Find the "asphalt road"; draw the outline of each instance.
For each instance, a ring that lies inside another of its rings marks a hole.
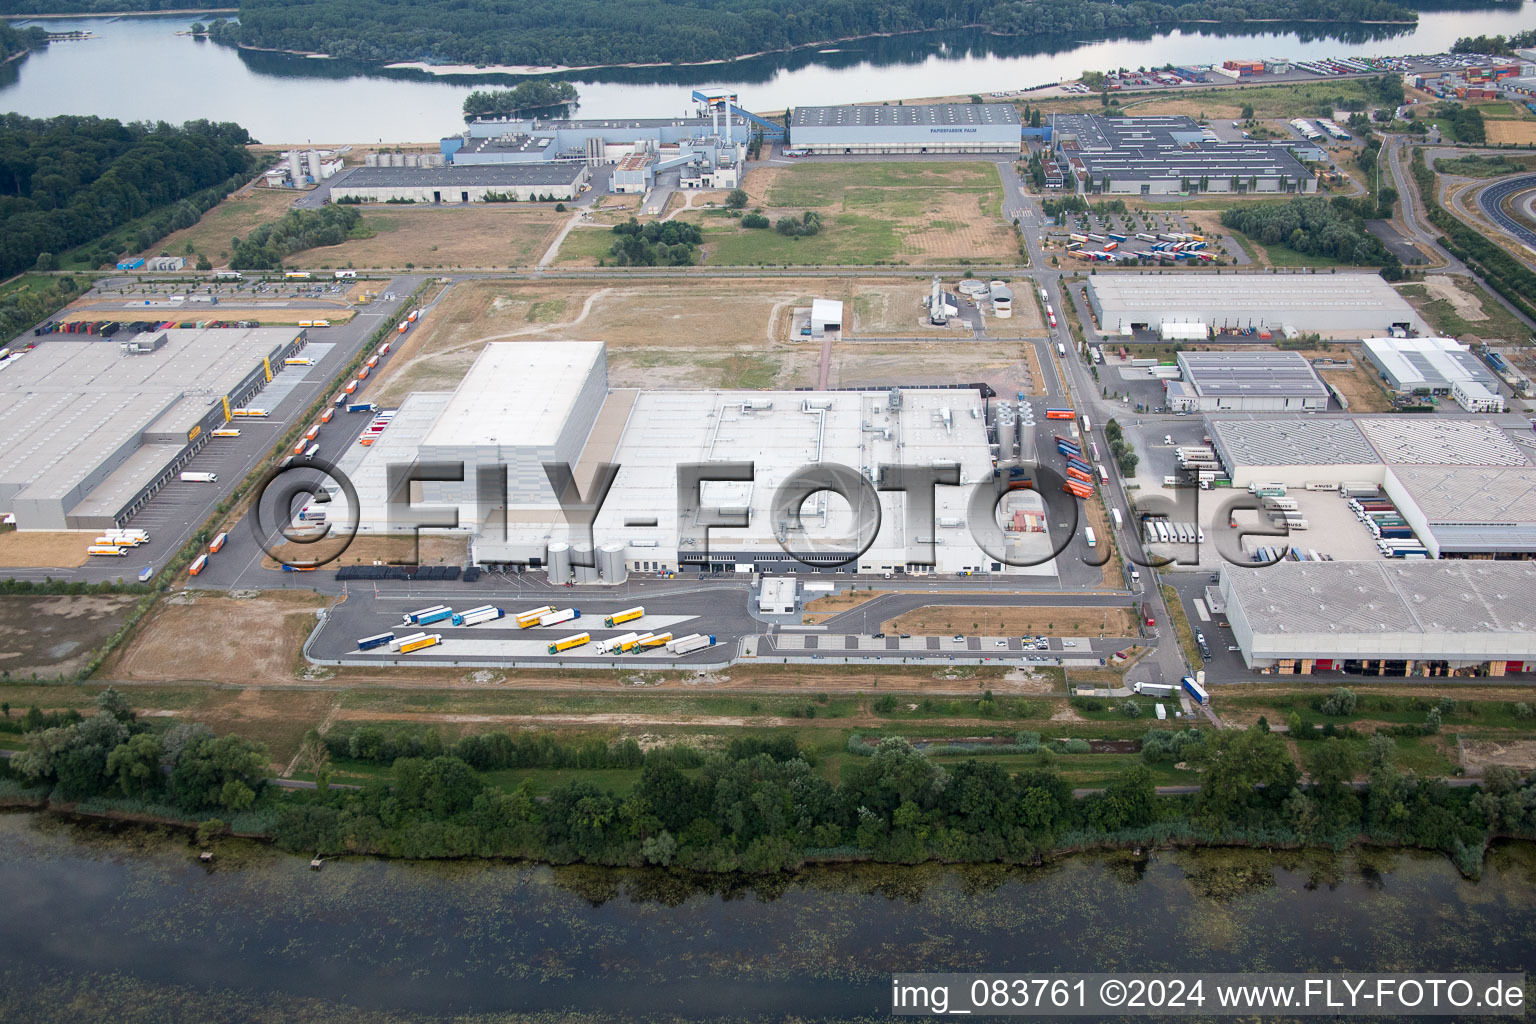
[[[1482,212],[1503,230],[1529,247],[1536,248],[1536,233],[1505,210],[1503,204],[1507,198],[1536,188],[1536,174],[1526,174],[1496,182],[1481,189],[1477,196],[1477,203]]]

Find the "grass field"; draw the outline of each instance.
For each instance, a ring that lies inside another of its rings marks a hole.
[[[1472,153],[1456,157],[1443,157],[1436,160],[1434,169],[1441,174],[1469,177],[1492,177],[1536,169],[1536,154],[1494,154]]]
[[[1011,229],[1001,221],[1001,181],[994,165],[986,163],[817,163],[810,161],[793,165],[757,168],[746,180],[751,207],[761,207],[770,221],[814,209],[824,217],[821,232],[812,237],[787,237],[771,229],[747,229],[726,218],[688,211],[679,216],[699,223],[705,229],[705,262],[712,265],[829,265],[936,262],[1017,263],[1019,259]]]
[[[1122,98],[1122,107],[1130,116],[1167,115],[1185,115],[1197,118],[1238,119],[1244,105],[1252,105],[1257,119],[1329,116],[1341,100],[1362,100],[1375,105],[1375,93],[1363,80],[1326,80],[1303,83],[1250,86],[1199,91],[1180,91],[1166,95],[1155,95],[1147,99]]]
[[[204,214],[196,224],[173,233],[138,255],[146,257],[165,252],[175,255],[183,255],[189,243],[198,254],[205,256],[217,267],[227,267],[233,237],[243,238],[259,225],[277,220],[292,208],[297,193],[257,188],[231,196]]]
[[[288,262],[297,267],[340,267],[493,268],[534,265],[538,262],[569,215],[555,212],[550,204],[476,204],[464,208],[417,208],[407,205],[361,208],[363,233],[370,237],[355,238],[337,246],[323,247],[295,254]]]
[[[1499,145],[1508,144],[1522,146],[1536,144],[1536,121],[1528,120],[1497,120],[1489,119],[1485,124],[1487,140],[1490,144]]]

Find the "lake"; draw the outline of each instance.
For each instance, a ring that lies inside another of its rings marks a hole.
[[[1040,869],[849,866],[768,879],[682,878],[668,873],[475,862],[334,861],[314,873],[306,861],[252,843],[226,842],[211,865],[199,864],[187,837],[133,827],[115,830],[28,812],[0,815],[0,897],[10,924],[0,931],[0,1019],[428,1021],[473,1014],[527,1013],[535,1019],[586,1020],[643,1017],[696,1020],[799,1017],[808,1020],[885,1017],[891,972],[915,970],[1103,971],[1210,970],[1522,970],[1536,960],[1536,845],[1506,843],[1494,849],[1481,881],[1465,881],[1444,857],[1412,852],[1293,853],[1217,851],[1079,856]]]
[[[749,110],[772,111],[803,104],[829,104],[1020,89],[1074,77],[1084,70],[1263,56],[1302,59],[1333,55],[1406,55],[1443,51],[1457,36],[1512,33],[1536,26],[1536,8],[1530,3],[1489,9],[1423,12],[1411,32],[1395,26],[1277,26],[1272,33],[1173,32],[1096,42],[1062,39],[1005,39],[969,32],[942,32],[868,40],[702,67],[611,69],[566,75],[579,86],[582,117],[676,116],[691,113],[690,91],[699,86],[733,86]],[[194,20],[187,15],[120,19],[86,18],[43,21],[51,30],[86,29],[100,38],[61,43],[0,69],[0,109],[36,116],[89,113],[126,120],[233,120],[264,142],[434,141],[460,127],[462,99],[474,86],[474,79],[435,79],[419,72],[383,70],[344,62],[270,53],[249,53],[177,34]],[[481,81],[508,84],[512,79],[490,77]]]

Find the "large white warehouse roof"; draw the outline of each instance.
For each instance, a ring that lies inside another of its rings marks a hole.
[[[487,345],[463,379],[422,445],[440,447],[501,445],[511,447],[552,446],[558,442],[596,363],[605,359],[603,342],[549,342],[501,343]]]
[[[1262,274],[1100,274],[1091,277],[1087,287],[1103,332],[1116,335],[1121,324],[1156,325],[1165,321],[1202,322],[1220,327],[1265,327],[1276,330],[1289,325],[1304,333],[1319,333],[1333,337],[1371,337],[1401,323],[1423,331],[1422,322],[1409,304],[1376,273]]]

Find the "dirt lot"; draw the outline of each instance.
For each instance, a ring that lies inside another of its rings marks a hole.
[[[1489,319],[1477,297],[1458,286],[1457,281],[1445,275],[1425,275],[1423,284],[1433,298],[1447,300],[1462,319],[1472,321]]]
[[[1468,771],[1479,771],[1491,765],[1503,765],[1527,771],[1536,769],[1536,740],[1523,739],[1519,740],[1468,740],[1463,743]]]
[[[8,529],[0,533],[0,566],[22,568],[78,567],[91,559],[86,550],[96,535],[83,532],[39,532]]]
[[[117,631],[140,597],[134,595],[30,596],[0,596],[0,672],[9,680],[28,678],[34,674],[41,677],[71,676],[90,659],[91,653]]]
[[[848,592],[839,593],[815,599],[806,603],[802,620],[804,624],[815,624],[842,613],[861,606],[881,595],[867,591],[858,593]]]
[[[898,616],[881,624],[887,633],[907,632],[916,635],[939,635],[968,632],[990,635],[1018,635],[1022,634],[1135,636],[1137,628],[1133,610],[1121,608],[948,606],[932,605]]]
[[[297,253],[286,262],[295,267],[404,267],[412,263],[418,268],[491,268],[535,265],[569,215],[555,212],[549,204],[475,204],[467,208],[438,209],[393,205],[378,209],[363,207],[362,224],[373,236]]]
[[[788,340],[790,311],[820,295],[854,304],[872,283],[786,279],[729,279],[679,282],[662,289],[627,283],[534,282],[476,282],[456,285],[423,325],[408,337],[377,382],[376,401],[390,404],[413,390],[453,388],[488,341],[603,340],[609,345],[609,379],[614,387],[678,387],[785,388],[816,384],[821,345]],[[840,343],[834,347],[831,380],[833,386],[989,382],[1001,392],[1038,392],[1040,380],[1022,346],[1015,343],[936,342]],[[876,282],[874,287],[892,289],[891,282]]]
[[[327,602],[311,592],[271,592],[248,598],[194,592],[164,601],[123,650],[114,655],[101,670],[102,677],[138,681],[199,681],[254,684],[292,681],[302,641],[315,624],[315,612]]]
[[[1522,120],[1490,120],[1485,121],[1487,141],[1494,146],[1508,143],[1518,145],[1526,145],[1536,143],[1536,121]]]
[[[454,537],[425,533],[417,545],[408,537],[357,536],[346,546],[345,553],[339,560],[329,563],[326,568],[333,570],[342,565],[383,563],[387,564],[462,565],[467,559],[467,541],[462,537]],[[313,544],[299,544],[287,543],[276,546],[276,550],[290,563],[322,558],[330,553],[324,541]],[[263,568],[278,569],[277,561],[265,556],[260,560]]]
[[[1390,398],[1372,370],[1360,364],[1358,354],[1355,367],[1348,370],[1320,370],[1319,375],[1324,381],[1336,388],[1348,400],[1350,412],[1387,412],[1392,408]]]

